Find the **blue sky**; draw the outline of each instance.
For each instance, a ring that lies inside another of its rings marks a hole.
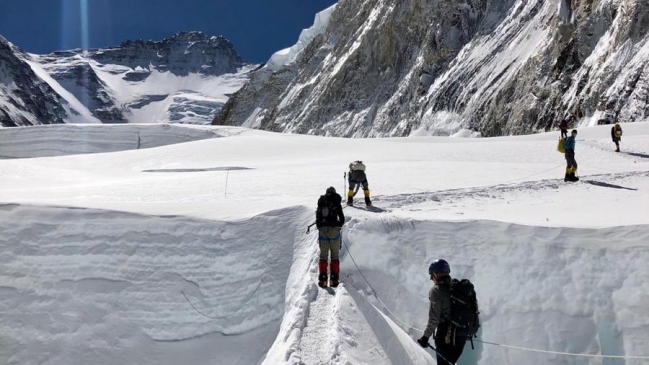
[[[201,31],[209,35],[222,35],[231,41],[245,60],[256,63],[265,62],[275,51],[291,46],[296,42],[301,30],[311,25],[316,13],[337,2],[332,0],[38,0],[0,0],[0,35],[27,52],[42,54],[57,50],[88,47],[93,48],[118,45],[126,39],[160,40],[182,30]]]

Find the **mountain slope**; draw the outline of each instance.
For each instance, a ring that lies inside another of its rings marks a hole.
[[[40,124],[50,124],[63,123],[66,114],[62,106],[62,101],[58,94],[33,71],[27,61],[28,55],[24,53],[0,36],[0,126],[22,126]]]
[[[370,0],[340,0],[332,14],[324,33],[314,38],[294,63],[272,73],[264,69],[257,85],[241,89],[214,119],[213,124],[236,125],[252,125],[274,131],[355,137],[400,136],[419,134],[449,135],[466,127],[487,136],[536,132],[556,126],[562,118],[573,118],[581,124],[594,125],[600,120],[638,121],[649,117],[649,36],[649,4],[644,0],[559,1],[487,0],[450,2],[440,1]]]

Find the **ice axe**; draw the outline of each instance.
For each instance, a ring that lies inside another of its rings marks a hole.
[[[428,347],[431,348],[437,355],[438,356],[448,364],[453,365],[455,365],[449,361],[440,354],[437,349],[435,349],[429,342]]]

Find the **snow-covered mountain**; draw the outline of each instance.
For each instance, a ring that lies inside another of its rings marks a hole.
[[[30,108],[14,102],[15,108],[7,110],[2,122],[4,126],[73,122],[87,123],[170,122],[208,124],[230,95],[239,89],[249,78],[249,73],[258,66],[245,63],[228,40],[220,36],[208,36],[199,32],[180,32],[169,38],[159,41],[127,40],[117,47],[87,50],[75,50],[55,52],[47,55],[26,54],[4,40],[0,40],[0,69],[12,69],[14,64],[20,63],[22,70],[3,77],[5,85],[16,85],[0,89],[0,100],[11,100],[20,97],[22,88],[17,86],[26,74],[32,75],[33,82],[42,88],[47,100],[56,100],[44,106],[40,104]],[[58,111],[54,118],[45,113],[50,109]]]
[[[628,122],[643,120],[649,116],[649,3],[645,0],[613,0],[591,1],[563,0],[472,0],[450,1],[390,0],[341,0],[334,8],[326,10],[308,33],[313,36],[298,54],[287,50],[277,55],[237,93],[214,119],[213,124],[252,126],[273,131],[356,137],[399,136],[418,134],[450,135],[466,128],[487,136],[537,132],[556,126],[562,118],[573,116],[579,125],[595,125],[601,120]],[[283,67],[278,67],[278,61],[287,61]]]

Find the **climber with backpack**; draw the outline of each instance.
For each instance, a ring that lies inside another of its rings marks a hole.
[[[341,203],[342,199],[333,186],[326,190],[326,194],[319,197],[316,212],[316,226],[319,232],[319,242],[320,252],[319,269],[318,286],[323,287],[329,286],[337,287],[339,283],[339,257],[341,245],[341,230],[345,220]],[[329,256],[331,260],[329,264]]]
[[[620,143],[623,132],[621,127],[619,123],[615,123],[615,124],[611,129],[611,135],[613,143],[617,146],[615,152],[620,152],[619,143]]]
[[[567,118],[563,118],[560,123],[559,126],[561,138],[565,139],[568,135],[568,120]]]
[[[370,192],[366,175],[365,171],[366,167],[360,160],[350,162],[349,166],[350,172],[349,170],[348,178],[349,188],[347,196],[347,205],[353,206],[353,198],[357,191],[359,186],[362,186],[364,194],[365,202],[366,206],[371,207]]]
[[[461,355],[466,341],[470,340],[473,347],[472,339],[476,336],[479,326],[479,313],[477,300],[473,284],[467,279],[458,280],[450,278],[450,265],[444,259],[439,259],[432,262],[429,268],[430,279],[435,283],[429,294],[430,305],[428,322],[423,335],[417,342],[424,348],[431,347],[428,342],[430,337],[434,335],[434,342],[437,348],[433,348],[437,354],[437,364],[455,364]]]
[[[577,167],[578,167],[577,163],[575,159],[575,142],[577,134],[577,130],[573,129],[570,136],[564,140],[564,145],[566,164],[566,169],[564,179],[565,182],[575,182],[579,181],[579,177],[576,176]]]

